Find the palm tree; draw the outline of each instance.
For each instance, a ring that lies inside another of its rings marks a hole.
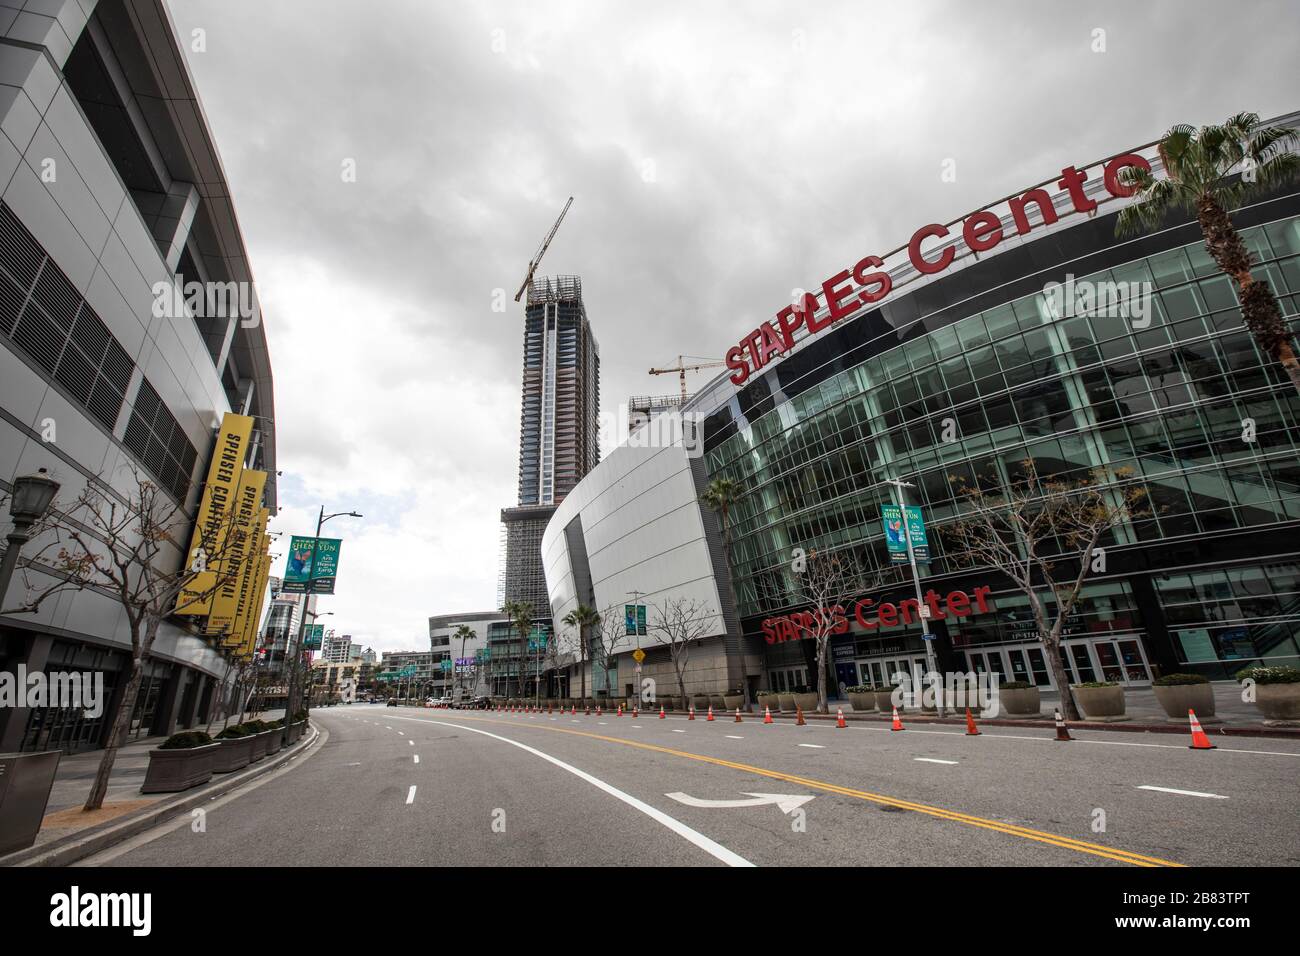
[[[1158,228],[1170,209],[1196,213],[1208,251],[1222,272],[1237,283],[1244,323],[1263,353],[1283,365],[1295,388],[1300,392],[1300,366],[1275,297],[1267,282],[1252,275],[1250,254],[1227,213],[1255,196],[1300,176],[1300,157],[1290,151],[1300,139],[1295,131],[1282,127],[1262,127],[1257,113],[1240,113],[1221,124],[1195,128],[1185,124],[1172,127],[1160,140],[1158,150],[1167,177],[1157,180],[1149,170],[1133,167],[1120,172],[1121,183],[1137,189],[1138,201],[1120,211],[1115,230],[1122,236]],[[1240,166],[1241,178],[1231,175]]]
[[[599,626],[601,619],[600,615],[591,607],[580,603],[561,620],[565,625],[578,630],[579,638],[581,685],[581,697],[586,700],[586,666],[589,628]]]
[[[738,615],[739,609],[731,573],[730,534],[730,526],[729,517],[731,509],[740,497],[743,490],[739,482],[729,478],[717,478],[710,481],[705,491],[700,497],[701,502],[719,515],[724,544],[724,550],[727,562],[727,583],[733,607]],[[742,680],[740,690],[746,706],[750,703],[748,694],[747,675],[743,645],[741,655]]]
[[[462,652],[460,656],[462,660],[465,655],[465,646],[468,640],[473,639],[477,636],[475,631],[466,624],[459,624],[451,639],[460,639],[462,642]],[[452,663],[454,668],[456,664]],[[453,675],[456,673],[453,669]]]
[[[507,601],[502,610],[514,626],[520,637],[520,642],[518,658],[519,692],[521,698],[525,692],[524,667],[527,649],[527,639],[532,627],[533,613],[533,608],[530,602]]]

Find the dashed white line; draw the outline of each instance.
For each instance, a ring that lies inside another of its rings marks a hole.
[[[959,761],[946,760],[934,758],[916,757],[915,761],[949,765],[957,765]]]
[[[417,785],[411,785],[405,802],[408,806],[413,803],[417,789]]]
[[[420,756],[418,754],[414,754],[413,756],[413,760],[415,764],[419,764],[420,760]]]
[[[685,730],[679,729],[673,729],[672,732],[681,734],[685,734],[686,732]]]
[[[725,735],[728,739],[732,739],[741,740],[745,738],[742,736],[732,735]]]
[[[1230,799],[1226,795],[1177,789],[1146,785],[1136,787],[1139,789],[1173,794],[1215,799]]]
[[[408,744],[412,746],[416,745],[414,744],[416,743],[412,740],[408,740]]]
[[[813,749],[826,749],[823,745],[809,744],[805,743],[801,743],[796,746],[803,747]]]
[[[398,731],[398,734],[401,736],[405,736],[404,732]]]

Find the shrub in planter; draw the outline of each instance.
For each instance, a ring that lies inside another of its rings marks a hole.
[[[1241,671],[1235,676],[1238,681],[1252,679],[1255,683],[1255,702],[1267,721],[1291,722],[1300,720],[1300,670],[1286,666],[1257,666]]]
[[[891,713],[894,706],[893,701],[893,694],[896,688],[896,685],[874,685],[873,693],[876,708],[884,713]],[[900,705],[898,709],[900,713],[904,712],[904,707]]]
[[[1036,717],[1041,715],[1041,694],[1038,686],[1022,681],[1012,681],[998,684],[998,701],[1001,714],[1010,717]]]
[[[243,768],[250,762],[253,745],[253,737],[237,725],[226,727],[215,736],[220,745],[213,758],[212,768],[214,773],[223,773],[232,772]]]
[[[1083,712],[1085,720],[1093,720],[1120,717],[1125,715],[1125,701],[1123,689],[1118,683],[1106,681],[1091,681],[1072,686],[1076,703]]]
[[[1186,721],[1189,710],[1195,711],[1198,718],[1206,718],[1215,716],[1215,701],[1212,688],[1208,679],[1204,675],[1176,673],[1157,677],[1152,683],[1156,699],[1170,720]]]
[[[874,691],[870,685],[860,685],[847,688],[848,697],[854,712],[866,712],[876,710],[876,705]]]
[[[206,733],[199,731],[185,731],[171,736],[157,748],[149,751],[149,763],[145,779],[141,786],[141,793],[179,792],[207,782],[212,778],[214,755],[225,745],[213,741]]]

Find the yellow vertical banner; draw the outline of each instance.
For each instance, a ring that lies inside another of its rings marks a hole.
[[[253,535],[257,518],[261,510],[266,472],[245,470],[234,499],[234,516],[233,531],[223,551],[217,572],[218,576],[207,620],[206,630],[209,635],[222,635],[225,639],[233,635],[241,590],[254,543]]]
[[[231,528],[235,495],[240,485],[254,421],[251,417],[227,413],[223,417],[206,479],[190,544],[184,559],[185,566],[196,572],[178,596],[174,614],[202,616],[209,614],[212,605],[213,589],[218,580],[217,565],[226,547],[226,538]]]
[[[234,650],[236,657],[247,660],[254,655],[262,605],[262,598],[266,591],[271,561],[268,551],[270,538],[264,534],[258,537],[255,568],[252,573],[252,583],[247,598],[247,603],[243,618],[242,630],[240,642]]]
[[[222,643],[226,645],[238,646],[244,643],[245,629],[250,607],[254,601],[253,590],[261,570],[261,557],[265,550],[263,544],[269,513],[266,508],[259,508],[251,528],[243,559],[243,566],[237,592],[234,619],[230,629]]]

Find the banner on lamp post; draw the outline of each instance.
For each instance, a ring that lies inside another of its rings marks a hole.
[[[294,536],[291,540],[289,557],[281,590],[283,593],[308,594],[333,594],[342,539]]]

